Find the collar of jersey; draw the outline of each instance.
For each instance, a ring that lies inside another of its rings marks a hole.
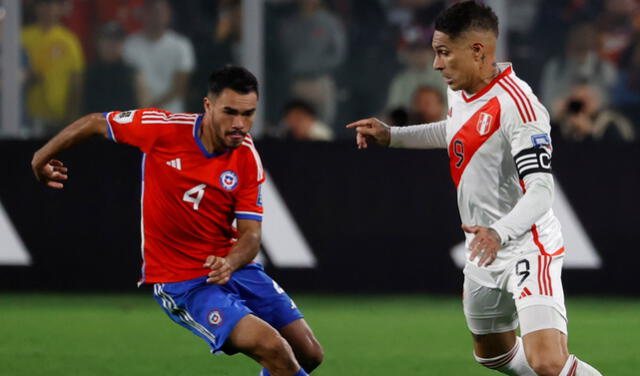
[[[481,97],[485,94],[499,81],[506,76],[512,73],[512,69],[511,64],[498,63],[498,67],[506,65],[506,68],[497,76],[486,86],[482,90],[470,97],[467,97],[463,90],[461,91],[462,97],[467,103],[471,102]]]
[[[203,116],[201,113],[198,117],[194,126],[193,136],[196,143],[206,158],[211,158],[219,156],[227,153],[228,151],[229,150],[222,151],[224,152],[219,152],[209,153],[205,147],[202,143],[201,139],[199,137],[199,132]]]

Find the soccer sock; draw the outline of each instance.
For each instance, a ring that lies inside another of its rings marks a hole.
[[[574,355],[570,355],[561,372],[558,376],[602,376],[602,374],[594,368],[588,364],[580,360]]]
[[[507,375],[514,376],[536,376],[536,374],[529,365],[527,361],[521,337],[516,337],[516,342],[513,348],[508,352],[495,358],[481,358],[474,354],[476,361],[487,368],[492,369]]]
[[[293,376],[308,376],[308,374],[302,368]],[[269,371],[265,368],[263,368],[260,373],[259,376],[270,376],[270,375]]]

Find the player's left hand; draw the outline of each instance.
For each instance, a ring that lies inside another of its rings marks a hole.
[[[208,275],[209,278],[205,282],[220,285],[226,284],[228,282],[233,271],[227,260],[223,257],[219,257],[211,255],[213,256],[208,256],[203,266],[206,268],[211,269],[211,271]]]
[[[478,267],[487,266],[493,263],[497,257],[497,253],[501,247],[501,239],[497,232],[492,228],[480,226],[470,226],[463,224],[462,228],[465,232],[475,234],[475,236],[471,242],[469,248],[471,252],[469,261],[473,261],[480,254],[480,259],[478,263]]]

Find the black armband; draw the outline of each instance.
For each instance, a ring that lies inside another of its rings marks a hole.
[[[538,172],[551,173],[551,152],[545,147],[536,147],[523,150],[516,155],[514,159],[520,180],[529,174]]]

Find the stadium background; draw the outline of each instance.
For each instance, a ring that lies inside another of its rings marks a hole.
[[[326,349],[328,358],[317,374],[491,375],[473,363],[459,300],[462,277],[454,249],[463,240],[445,153],[436,151],[356,150],[344,123],[373,114],[399,125],[427,120],[447,108],[437,98],[443,87],[429,68],[429,49],[433,18],[449,1],[425,0],[267,1],[167,1],[168,9],[145,12],[159,19],[170,9],[169,27],[185,39],[177,47],[193,51],[193,62],[180,62],[167,80],[181,74],[186,85],[179,100],[184,111],[199,112],[208,72],[228,62],[246,65],[260,76],[262,108],[254,132],[272,185],[265,201],[267,215],[262,259],[271,275],[296,298]],[[83,112],[138,108],[162,96],[144,82],[146,64],[121,49],[129,36],[145,27],[144,1],[26,1],[0,0],[1,57],[0,158],[3,172],[0,195],[0,375],[217,373],[233,375],[257,373],[257,367],[242,357],[208,358],[203,343],[165,319],[150,297],[149,288],[135,289],[139,268],[139,152],[96,139],[61,156],[71,169],[71,179],[65,190],[55,192],[35,184],[29,166],[32,153],[66,121]],[[489,1],[501,18],[500,59],[513,62],[516,73],[531,84],[553,115],[554,173],[563,196],[555,202],[569,214],[562,224],[570,234],[564,277],[573,351],[611,375],[635,375],[640,364],[640,296],[636,275],[640,259],[636,242],[640,149],[637,141],[640,61],[637,51],[640,8],[637,1],[612,0],[594,1]],[[19,34],[38,22],[55,22],[68,30],[65,39],[44,47],[32,45]],[[53,85],[71,98],[44,109],[29,102],[29,96]],[[66,80],[51,79],[51,65],[60,69],[53,76],[68,75]]]

